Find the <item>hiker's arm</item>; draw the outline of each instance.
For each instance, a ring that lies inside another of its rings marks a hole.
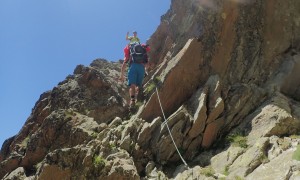
[[[124,79],[124,73],[126,66],[126,62],[124,61],[122,65],[121,70],[120,80],[123,81],[124,81],[125,77]]]
[[[147,70],[148,72],[149,66],[149,62],[148,62],[144,64],[146,72]]]
[[[130,40],[129,37],[129,32],[127,32],[126,36],[126,40]]]

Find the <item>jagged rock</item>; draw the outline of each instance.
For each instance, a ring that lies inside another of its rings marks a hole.
[[[228,179],[233,178],[237,176],[240,177],[244,177],[253,172],[254,168],[255,169],[267,159],[265,158],[267,158],[265,153],[269,144],[269,139],[267,138],[260,138],[262,139],[258,139],[255,145],[247,150],[246,152],[238,157],[229,168],[228,170],[230,174],[229,173]]]
[[[245,152],[245,149],[241,147],[231,146],[230,146],[227,150],[220,153],[216,155],[211,158],[211,165],[213,169],[217,172],[222,173],[227,173],[228,169],[239,156]]]
[[[107,179],[112,179],[110,180],[119,179],[134,179],[132,180],[140,179],[135,166],[134,167],[134,162],[127,153],[121,152],[115,155],[111,155],[106,159],[110,160],[111,157],[112,159],[112,168],[111,166],[110,171],[108,174]]]
[[[84,177],[88,177],[89,175],[95,167],[94,166],[84,166],[88,164],[93,164],[92,155],[91,149],[78,146],[77,147],[60,149],[54,151],[48,154],[43,161],[42,166],[38,169],[37,170],[37,178],[40,179],[51,179],[55,178],[62,179],[66,178],[69,179],[74,178],[79,179]]]
[[[251,121],[246,120],[243,124],[244,128],[251,127],[251,131],[249,133],[248,139],[248,143],[252,145],[256,142],[258,138],[263,137],[269,137],[273,135],[280,136],[288,134],[292,135],[293,134],[297,134],[300,130],[300,121],[299,112],[300,108],[299,103],[296,103],[290,100],[281,94],[275,94],[272,98],[264,103],[254,112],[247,117],[247,119],[251,119]]]
[[[215,179],[211,174],[211,178],[210,176],[205,174],[205,172],[203,172],[201,167],[199,166],[197,166],[192,168],[177,174],[174,179],[174,180],[189,179],[196,179],[211,180],[215,180]]]
[[[202,65],[201,56],[200,52],[197,50],[201,48],[200,43],[195,40],[189,40],[185,46],[176,57],[173,58],[172,61],[169,61],[167,67],[163,71],[161,76],[162,86],[159,90],[159,95],[161,99],[162,106],[167,117],[179,108],[181,104],[195,92],[198,86],[201,82],[201,78],[207,77],[207,71],[199,71],[199,69]],[[140,117],[146,120],[146,121],[151,122],[155,118],[162,115],[160,107],[158,103],[157,95],[153,94],[147,103]],[[186,67],[193,68],[188,70],[187,71]]]
[[[207,101],[208,88],[206,87],[204,87],[202,91],[202,89],[200,89],[192,96],[190,100],[191,102],[187,104],[188,108],[193,116],[193,124],[188,134],[188,135],[190,138],[194,138],[200,135],[204,131],[206,123],[207,115],[207,109],[206,105]]]
[[[156,156],[160,161],[164,162],[173,161],[177,161],[180,159],[176,151],[174,144],[175,143],[178,148],[182,148],[182,144],[185,137],[189,128],[190,128],[190,120],[189,115],[186,110],[182,107],[181,107],[172,115],[167,119],[167,123],[162,124],[162,126],[160,130],[159,138],[157,142],[153,142],[152,147],[153,151],[155,152]],[[173,144],[172,137],[174,141],[174,143]]]
[[[300,83],[299,85],[300,79],[299,80],[300,74],[299,75],[300,66],[300,55],[298,54],[291,54],[292,57],[290,57],[289,63],[291,63],[288,67],[286,72],[287,72],[282,84],[281,89],[282,92],[290,96],[299,101],[300,99],[300,93],[299,89]],[[295,53],[297,52],[293,52],[291,53]]]
[[[155,119],[150,123],[145,122],[139,134],[137,139],[137,143],[140,144],[141,147],[148,148],[149,144],[150,146],[150,140],[152,139],[156,139],[154,138],[155,134],[155,131],[160,128],[160,126],[162,123],[162,121],[160,117],[159,117]]]
[[[298,104],[279,94],[266,101],[261,106],[257,112],[256,111],[249,115],[239,127],[237,132],[248,132],[247,139],[247,143],[250,147],[246,152],[244,148],[237,147],[233,147],[239,151],[235,151],[231,147],[225,151],[217,155],[212,158],[212,167],[220,173],[227,173],[229,174],[228,178],[234,178],[235,176],[242,177],[246,177],[250,179],[271,179],[279,175],[274,172],[274,169],[265,174],[260,174],[265,177],[256,176],[256,169],[260,169],[260,167],[265,171],[266,164],[270,164],[283,153],[287,151],[294,151],[291,149],[297,145],[298,140],[293,141],[289,138],[281,139],[277,136],[281,136],[285,134],[293,134],[299,131],[299,125]],[[291,168],[300,164],[299,162],[293,161],[295,164],[291,165],[291,158],[286,157],[287,167],[283,166],[277,170],[281,171],[282,169]],[[297,174],[297,168],[295,171],[291,171],[287,174],[282,172],[279,176],[286,177]],[[269,175],[274,173],[277,175]],[[273,163],[273,167],[275,167]]]
[[[107,122],[112,120],[112,115],[122,115],[125,111],[125,99],[120,95],[124,92],[121,85],[116,84],[116,73],[117,75],[116,67],[112,69],[108,69],[114,64],[103,60],[97,60],[91,64],[101,64],[101,66],[84,67],[80,66],[75,69],[76,73],[74,77],[60,83],[60,85],[56,88],[54,88],[51,94],[51,105],[52,109],[66,109],[71,108],[76,111],[94,118],[98,123]],[[101,67],[101,70],[96,68]],[[113,65],[117,67],[117,64]],[[107,71],[109,73],[104,73]]]
[[[148,176],[150,176],[152,171],[153,171],[155,167],[155,163],[152,161],[150,161],[146,166],[145,170],[146,176],[150,177]]]
[[[167,180],[168,179],[166,175],[161,171],[156,168],[155,168],[151,171],[150,175],[147,176],[147,179],[152,180],[160,179],[165,180]]]
[[[135,167],[132,160],[131,162],[130,160],[131,165],[126,165],[127,161],[120,159],[117,162],[115,159],[111,172],[108,174],[107,179],[115,180],[118,179],[133,179],[135,180],[140,179],[139,176],[136,171]]]
[[[208,102],[208,113],[207,124],[211,123],[212,122],[217,119],[224,110],[224,102],[221,95],[221,84],[219,77],[215,75],[216,76],[211,76],[209,77],[207,82],[205,85],[206,87],[207,85],[209,90],[208,95],[209,93]]]
[[[292,149],[288,149],[290,150],[285,151],[277,157],[268,163],[264,164],[261,165],[254,170],[250,175],[245,178],[250,180],[255,179],[263,179],[267,180],[280,179],[288,179],[295,180],[300,178],[300,174],[299,173],[300,169],[300,165],[299,161],[293,160],[292,157],[294,151]]]
[[[13,141],[14,141],[15,137],[14,135],[13,137],[6,139],[3,144],[1,148],[0,155],[0,161],[3,161],[6,156],[10,153],[10,146]]]
[[[1,151],[0,159],[6,159],[6,161],[1,161],[1,166],[0,177],[2,177],[8,172],[20,166],[30,169],[35,164],[43,160],[49,150],[53,150],[57,148],[71,147],[80,144],[89,142],[101,129],[100,123],[110,122],[117,114],[121,115],[127,110],[124,106],[125,101],[123,97],[122,85],[114,84],[116,75],[121,65],[108,62],[104,60],[95,60],[90,67],[78,66],[75,70],[73,75],[69,76],[51,91],[49,91],[41,95],[32,112],[21,131],[7,144],[6,149]],[[107,72],[101,72],[103,68]]]
[[[20,167],[18,168],[13,171],[8,175],[4,177],[3,176],[3,180],[14,180],[25,179],[27,177],[25,173],[25,171],[23,167]]]

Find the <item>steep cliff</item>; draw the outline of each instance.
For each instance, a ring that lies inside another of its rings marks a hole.
[[[160,25],[149,41],[151,47],[150,58],[155,67],[145,81],[143,97],[137,112],[133,114],[126,109],[127,94],[126,85],[117,83],[116,79],[120,71],[120,64],[103,60],[94,60],[89,67],[79,66],[74,70],[74,74],[69,76],[52,90],[41,95],[26,123],[17,135],[5,141],[2,147],[0,157],[0,177],[4,179],[91,179],[233,179],[241,178],[250,179],[300,179],[300,160],[297,156],[300,149],[300,87],[300,1],[294,0],[283,1],[279,0],[260,1],[252,0],[173,0],[170,9],[161,19]],[[173,145],[172,137],[179,150]],[[161,107],[164,111],[166,118],[162,115]],[[184,166],[185,160],[189,168]]]

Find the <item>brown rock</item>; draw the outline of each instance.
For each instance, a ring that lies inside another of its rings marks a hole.
[[[167,117],[168,116],[177,109],[179,108],[182,103],[194,93],[197,87],[201,82],[199,82],[202,78],[206,76],[207,71],[199,71],[199,67],[202,66],[203,61],[201,58],[201,51],[198,50],[201,49],[201,44],[195,40],[189,40],[186,45],[183,49],[173,60],[169,62],[167,67],[162,73],[162,77],[161,77],[163,84],[159,91],[159,95],[161,99],[162,106]],[[158,95],[154,94],[147,103],[141,115],[141,117],[149,122],[153,120],[156,116],[162,116],[159,104],[158,103],[157,96]],[[186,68],[189,67],[189,70]]]
[[[204,132],[203,137],[202,143],[202,147],[207,148],[209,148],[213,143],[215,141],[220,130],[224,124],[224,118],[220,118],[208,124],[207,125]]]

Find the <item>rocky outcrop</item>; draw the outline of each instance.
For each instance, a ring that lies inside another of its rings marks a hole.
[[[298,112],[300,107],[298,102],[295,104],[283,96],[279,94],[267,101],[256,111],[246,117],[245,121],[237,128],[234,133],[240,132],[240,133],[244,131],[248,148],[245,148],[232,146],[225,151],[218,154],[212,158],[212,162],[211,164],[214,169],[221,173],[225,171],[229,174],[228,178],[241,177],[247,177],[247,179],[288,179],[292,176],[299,177],[299,161],[293,160],[292,155],[300,141],[299,137],[283,137],[287,134],[297,134],[299,131],[300,124]],[[264,170],[264,173],[259,172]]]
[[[1,164],[0,176],[2,177],[7,173],[19,167],[23,167],[27,171],[31,169],[45,158],[48,153],[57,149],[74,147],[74,146],[87,143],[93,139],[94,134],[101,130],[101,123],[107,123],[112,121],[115,116],[126,114],[125,101],[123,93],[125,86],[116,84],[115,81],[119,72],[119,63],[113,64],[104,60],[97,60],[92,63],[90,67],[85,67],[80,65],[75,69],[74,74],[69,76],[51,91],[43,93],[33,109],[32,113],[19,133],[14,137],[4,143],[0,156]]]
[[[116,79],[119,75],[120,64],[103,60],[96,60],[88,67],[78,65],[72,74],[50,91],[44,93],[37,102],[30,116],[19,133],[5,142],[0,152],[0,177],[4,179],[51,179],[55,178],[64,179],[224,179],[299,179],[300,161],[295,156],[300,143],[299,63],[300,53],[300,2],[295,0],[282,1],[278,0],[269,1],[219,0],[214,1],[202,0],[173,0],[170,9],[162,18],[161,24],[149,41],[151,47],[150,60],[158,66],[152,70],[144,87],[144,96],[137,112],[128,112],[126,105],[127,93],[125,85],[117,83]],[[178,154],[187,162],[188,168]]]

